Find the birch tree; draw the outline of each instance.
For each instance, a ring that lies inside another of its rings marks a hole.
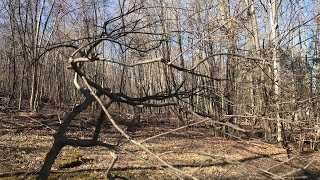
[[[277,141],[281,143],[283,142],[283,139],[282,124],[280,120],[279,109],[280,111],[279,105],[280,87],[279,80],[280,76],[279,72],[280,70],[280,61],[278,53],[279,48],[280,48],[279,43],[279,39],[278,18],[278,8],[279,4],[278,4],[277,0],[270,0],[269,2],[268,0],[269,13],[270,31],[272,54],[273,70],[274,96],[275,112],[275,116],[277,124]]]

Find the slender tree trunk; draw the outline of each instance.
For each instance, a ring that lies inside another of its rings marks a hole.
[[[270,27],[271,37],[272,52],[273,70],[274,91],[274,100],[276,113],[277,131],[277,141],[282,143],[283,139],[282,124],[280,120],[279,109],[280,111],[279,104],[279,99],[280,93],[279,82],[280,74],[279,76],[280,64],[280,60],[278,56],[279,43],[278,24],[277,6],[278,6],[277,0],[270,0],[269,2],[268,0],[269,8]]]
[[[16,62],[16,52],[15,35],[15,30],[13,22],[13,20],[11,20],[11,34],[12,38],[11,49],[12,47],[11,56],[12,63],[13,77],[10,92],[9,100],[8,104],[10,104],[10,101],[15,98],[16,89],[17,81]],[[12,72],[7,73],[9,74]],[[10,64],[9,65],[10,67]]]
[[[255,12],[255,8],[254,1],[252,0],[247,0],[245,1],[247,6],[250,6],[248,10],[249,25],[251,32],[251,36],[249,37],[250,41],[250,48],[248,49],[252,49],[252,53],[255,57],[256,56],[260,57],[260,50],[258,32],[258,28],[256,16]],[[255,87],[256,89],[255,85],[254,80],[255,82],[255,74],[257,74],[253,67],[254,67],[253,62],[250,62],[250,69],[251,71],[248,77],[249,78],[249,82],[251,82],[249,89],[249,95],[251,103],[251,107],[249,111],[250,112],[253,114],[256,114],[258,110],[259,111],[256,107],[257,107],[257,103],[255,99]],[[255,121],[254,119],[254,123],[256,123]]]
[[[35,65],[33,67],[32,82],[31,93],[29,103],[30,111],[36,111],[35,107],[36,101],[36,96],[38,84],[37,82],[37,78],[38,74],[37,76],[38,70],[37,63],[35,63]]]
[[[318,18],[316,20],[317,24],[316,35],[316,43],[315,62],[316,81],[316,91],[315,91],[317,96],[320,96],[320,18],[318,15]],[[320,105],[318,102],[317,108],[315,110],[318,122],[319,122],[320,114]],[[319,14],[320,12],[320,6],[319,8]]]
[[[236,112],[234,112],[235,94],[236,94],[235,89],[235,69],[236,71],[235,64],[235,60],[233,56],[229,55],[227,56],[226,65],[226,86],[225,95],[227,102],[227,113],[228,115],[232,115]],[[235,30],[233,26],[232,28],[232,21],[230,21],[231,17],[230,12],[230,6],[229,1],[223,0],[219,0],[219,7],[221,14],[222,18],[222,22],[223,24],[227,24],[226,27],[227,27],[228,45],[228,53],[232,54],[235,53],[236,47],[234,32]],[[233,118],[231,121],[235,121]]]

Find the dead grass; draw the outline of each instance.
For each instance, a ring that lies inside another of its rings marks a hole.
[[[306,154],[293,154],[294,158],[286,163],[279,164],[288,160],[286,151],[276,145],[268,144],[257,140],[244,142],[227,139],[215,136],[214,130],[207,126],[189,128],[148,141],[145,145],[173,166],[200,179],[241,179],[274,178],[303,167],[314,158],[310,166],[291,174],[290,177],[320,178],[320,156],[314,153]],[[45,156],[49,149],[53,140],[52,135],[59,125],[57,116],[52,115],[48,116],[44,115],[30,118],[20,115],[13,111],[0,111],[0,179],[34,179],[41,166]],[[101,135],[101,140],[111,143],[121,142],[119,157],[112,174],[119,179],[177,179],[178,177],[175,173],[170,171],[154,158],[137,147],[120,138],[119,133],[106,125]],[[105,173],[112,159],[107,150],[101,147],[79,148],[65,147],[62,151],[54,166],[50,179],[101,179],[105,177]],[[128,132],[134,139],[141,140],[177,127],[178,120],[153,119],[142,123],[142,127],[133,132]],[[72,124],[68,135],[84,138],[89,138],[92,132],[95,115],[83,114]],[[65,168],[66,164],[81,162],[74,166]],[[263,172],[270,168],[269,172]]]

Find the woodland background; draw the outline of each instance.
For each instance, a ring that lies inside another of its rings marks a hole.
[[[182,134],[203,133],[216,138],[211,141],[212,145],[223,137],[227,143],[229,140],[251,144],[253,140],[263,145],[280,144],[271,147],[283,149],[288,159],[275,162],[277,167],[302,157],[302,152],[309,151],[315,154],[319,147],[320,127],[320,11],[318,0],[289,1],[285,0],[173,0],[104,0],[0,0],[0,70],[1,106],[3,125],[3,138],[18,136],[7,119],[12,118],[18,123],[25,123],[28,118],[40,123],[42,127],[41,131],[47,138],[54,137],[42,152],[49,152],[38,164],[39,179],[46,179],[59,154],[67,147],[86,147],[99,146],[107,148],[114,160],[106,170],[105,175],[112,179],[111,169],[118,158],[119,151],[123,149],[119,142],[124,141],[132,146],[141,148],[140,155],[145,153],[156,159],[153,163],[173,173],[175,177],[196,179],[210,176],[215,173],[191,174],[165,160],[156,151],[160,148],[150,149],[145,141],[162,137],[184,129]],[[279,174],[266,168],[260,169],[259,176],[278,179],[290,177],[299,171],[307,169],[311,164],[320,161],[308,156],[306,165],[298,168],[290,165],[291,173]],[[120,135],[116,137],[118,143],[105,143],[110,140],[103,139],[106,126]],[[147,129],[154,126],[163,128],[159,136]],[[78,128],[72,128],[78,114],[82,114]],[[134,131],[142,132],[142,140],[135,136]],[[90,126],[91,135],[81,131]],[[204,163],[193,165],[201,170]],[[319,169],[314,174],[305,177],[319,176]],[[6,172],[1,175],[6,178],[12,175]],[[174,149],[174,143],[170,142],[170,149]],[[44,133],[52,129],[55,133]],[[8,145],[3,143],[3,149]]]

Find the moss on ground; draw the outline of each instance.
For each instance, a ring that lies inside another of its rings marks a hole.
[[[94,174],[95,173],[89,172],[66,172],[64,173],[51,173],[48,179],[51,180],[59,179],[60,180],[68,179],[69,180],[92,180],[101,179]]]
[[[61,168],[67,168],[70,166],[71,168],[74,164],[74,166],[81,165],[80,161],[83,156],[79,149],[77,148],[71,147],[67,147],[62,150],[55,161],[54,166],[55,167],[60,169]],[[44,154],[43,159],[45,159],[46,154]]]

